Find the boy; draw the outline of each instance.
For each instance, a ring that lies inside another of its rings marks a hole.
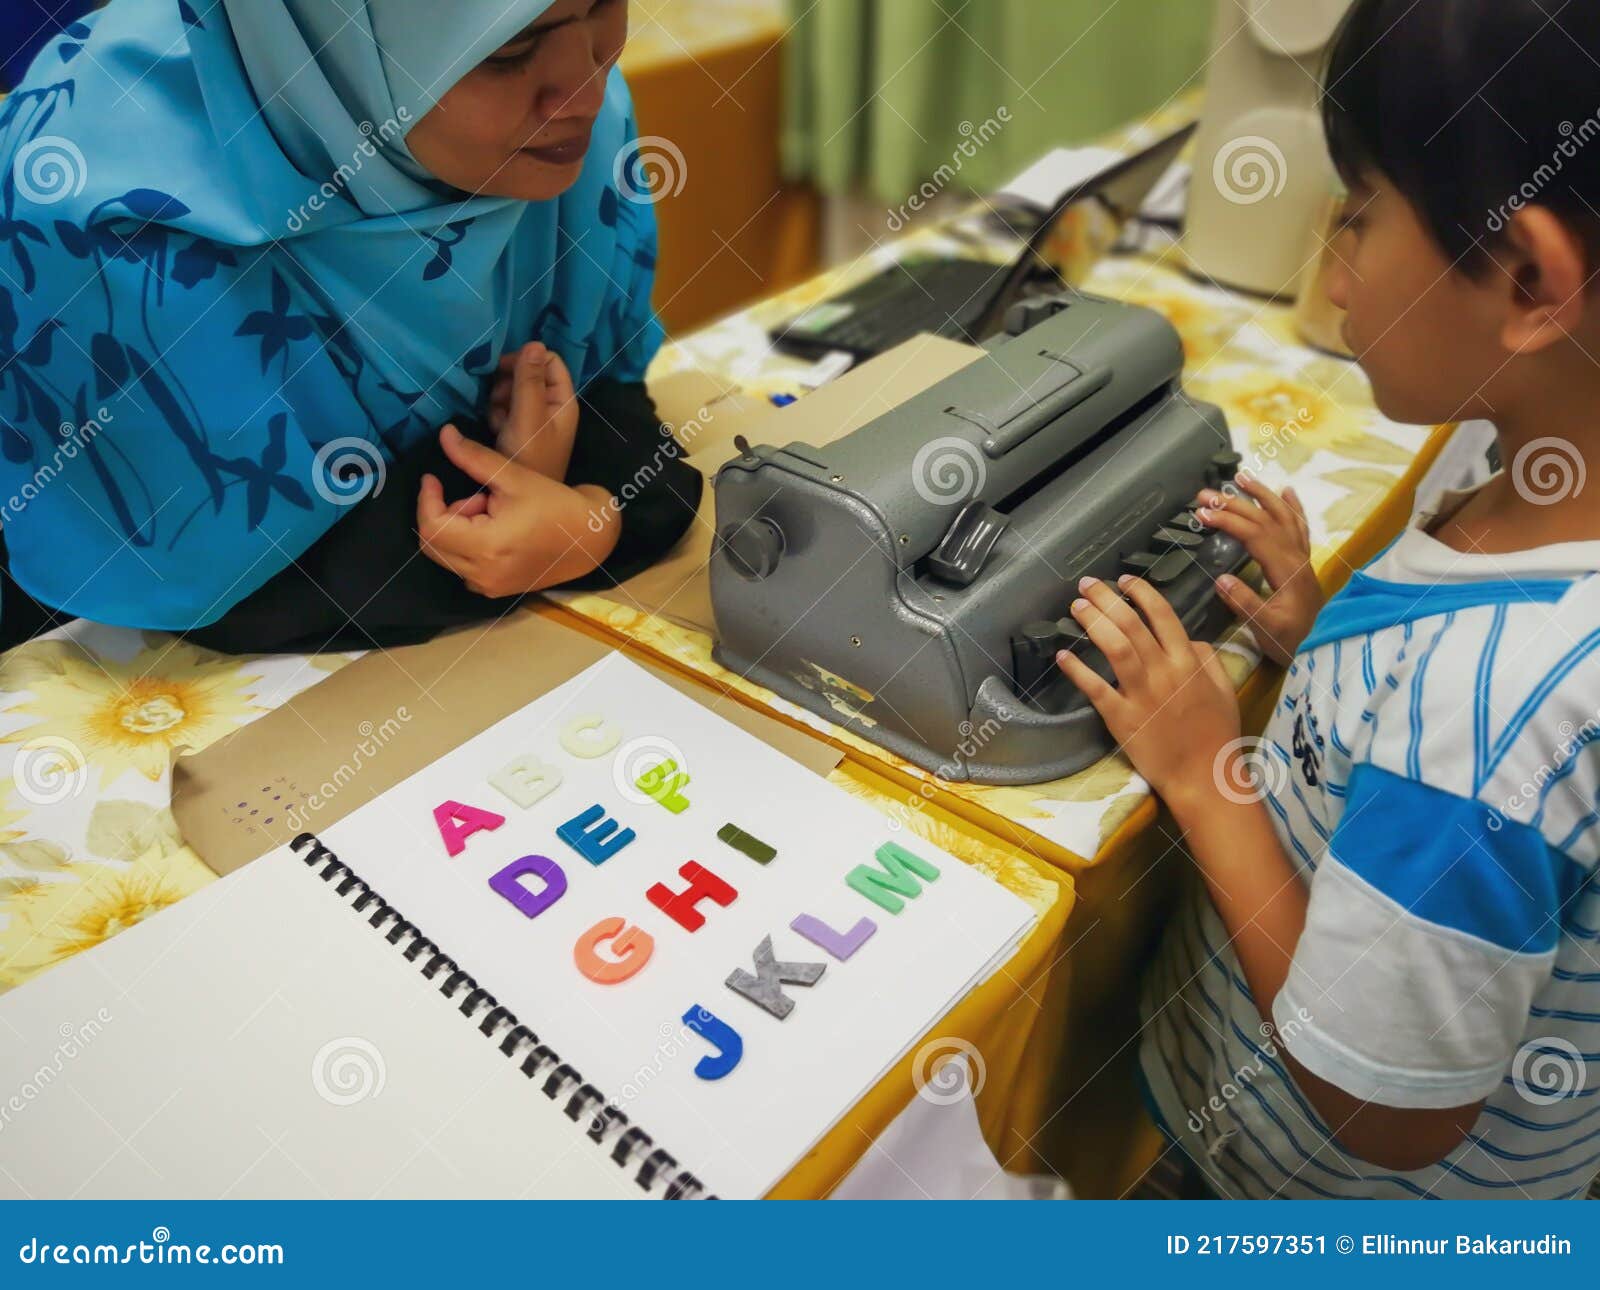
[[[1553,0],[1357,0],[1332,53],[1323,109],[1331,150],[1351,192],[1334,299],[1348,310],[1347,336],[1389,417],[1423,424],[1481,417],[1494,421],[1506,469],[1469,494],[1446,494],[1324,608],[1309,566],[1310,536],[1298,501],[1241,476],[1243,495],[1202,494],[1202,521],[1244,540],[1274,590],[1265,600],[1231,578],[1218,588],[1289,675],[1256,757],[1254,797],[1237,792],[1238,711],[1232,688],[1210,648],[1189,641],[1166,603],[1143,581],[1084,585],[1072,612],[1116,667],[1115,689],[1067,654],[1060,659],[1182,827],[1206,892],[1175,918],[1148,981],[1141,1065],[1157,1117],[1221,1196],[1564,1197],[1583,1194],[1600,1162],[1600,752],[1600,515],[1582,489],[1588,461],[1600,462],[1600,168],[1600,7]]]

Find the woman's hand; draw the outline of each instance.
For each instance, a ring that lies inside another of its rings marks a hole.
[[[502,358],[491,393],[487,422],[496,435],[498,451],[523,466],[558,482],[564,481],[571,457],[579,418],[579,407],[570,374],[561,357],[536,341]]]
[[[1106,583],[1087,578],[1079,585],[1083,596],[1070,611],[1111,665],[1118,684],[1114,687],[1068,651],[1057,656],[1058,667],[1090,700],[1135,768],[1161,797],[1188,799],[1207,794],[1215,797],[1219,761],[1240,736],[1240,716],[1233,686],[1211,646],[1190,640],[1174,609],[1147,581],[1129,576],[1118,581],[1127,601]]]
[[[457,574],[473,592],[494,599],[523,595],[592,573],[611,554],[621,534],[619,511],[605,490],[594,486],[571,488],[463,436],[452,424],[440,432],[440,444],[448,460],[488,490],[448,506],[438,477],[425,475],[418,500],[417,525],[422,552],[439,565]]]
[[[1202,524],[1239,539],[1262,570],[1272,594],[1265,598],[1237,577],[1226,576],[1216,582],[1220,598],[1249,625],[1261,651],[1277,663],[1287,665],[1309,633],[1325,599],[1312,566],[1309,527],[1302,504],[1291,488],[1280,496],[1251,476],[1240,474],[1235,481],[1247,497],[1211,490],[1200,493],[1196,515]]]

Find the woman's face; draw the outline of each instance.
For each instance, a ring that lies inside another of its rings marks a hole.
[[[628,28],[628,0],[557,0],[543,15],[464,77],[410,131],[406,142],[416,160],[438,179],[466,192],[536,201],[555,198],[577,181],[589,148],[591,131],[603,104],[607,76],[621,54]]]

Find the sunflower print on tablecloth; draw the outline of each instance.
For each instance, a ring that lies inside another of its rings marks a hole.
[[[265,710],[247,700],[247,691],[260,677],[244,674],[236,663],[176,640],[143,649],[126,664],[103,658],[70,641],[40,640],[16,648],[0,664],[0,688],[7,692],[25,685],[32,696],[6,709],[6,714],[34,717],[34,722],[0,736],[0,741],[23,744],[48,738],[68,741],[108,783],[131,770],[154,782],[168,770],[172,757],[180,748],[202,748]]]
[[[62,632],[17,647],[0,659],[0,745],[10,754],[11,779],[0,781],[0,989],[4,989],[143,920],[215,879],[181,840],[170,810],[170,765],[175,754],[207,746],[350,661],[348,655],[253,660],[219,656],[163,634],[144,634],[77,623]]]

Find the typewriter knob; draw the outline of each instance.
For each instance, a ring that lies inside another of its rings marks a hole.
[[[738,574],[746,579],[757,581],[767,578],[775,571],[785,551],[785,540],[781,529],[770,520],[758,517],[742,525],[727,525],[719,535],[719,544],[728,560]]]
[[[1213,489],[1220,488],[1232,482],[1238,473],[1243,461],[1242,455],[1235,451],[1227,450],[1213,454],[1206,471],[1207,485]]]

